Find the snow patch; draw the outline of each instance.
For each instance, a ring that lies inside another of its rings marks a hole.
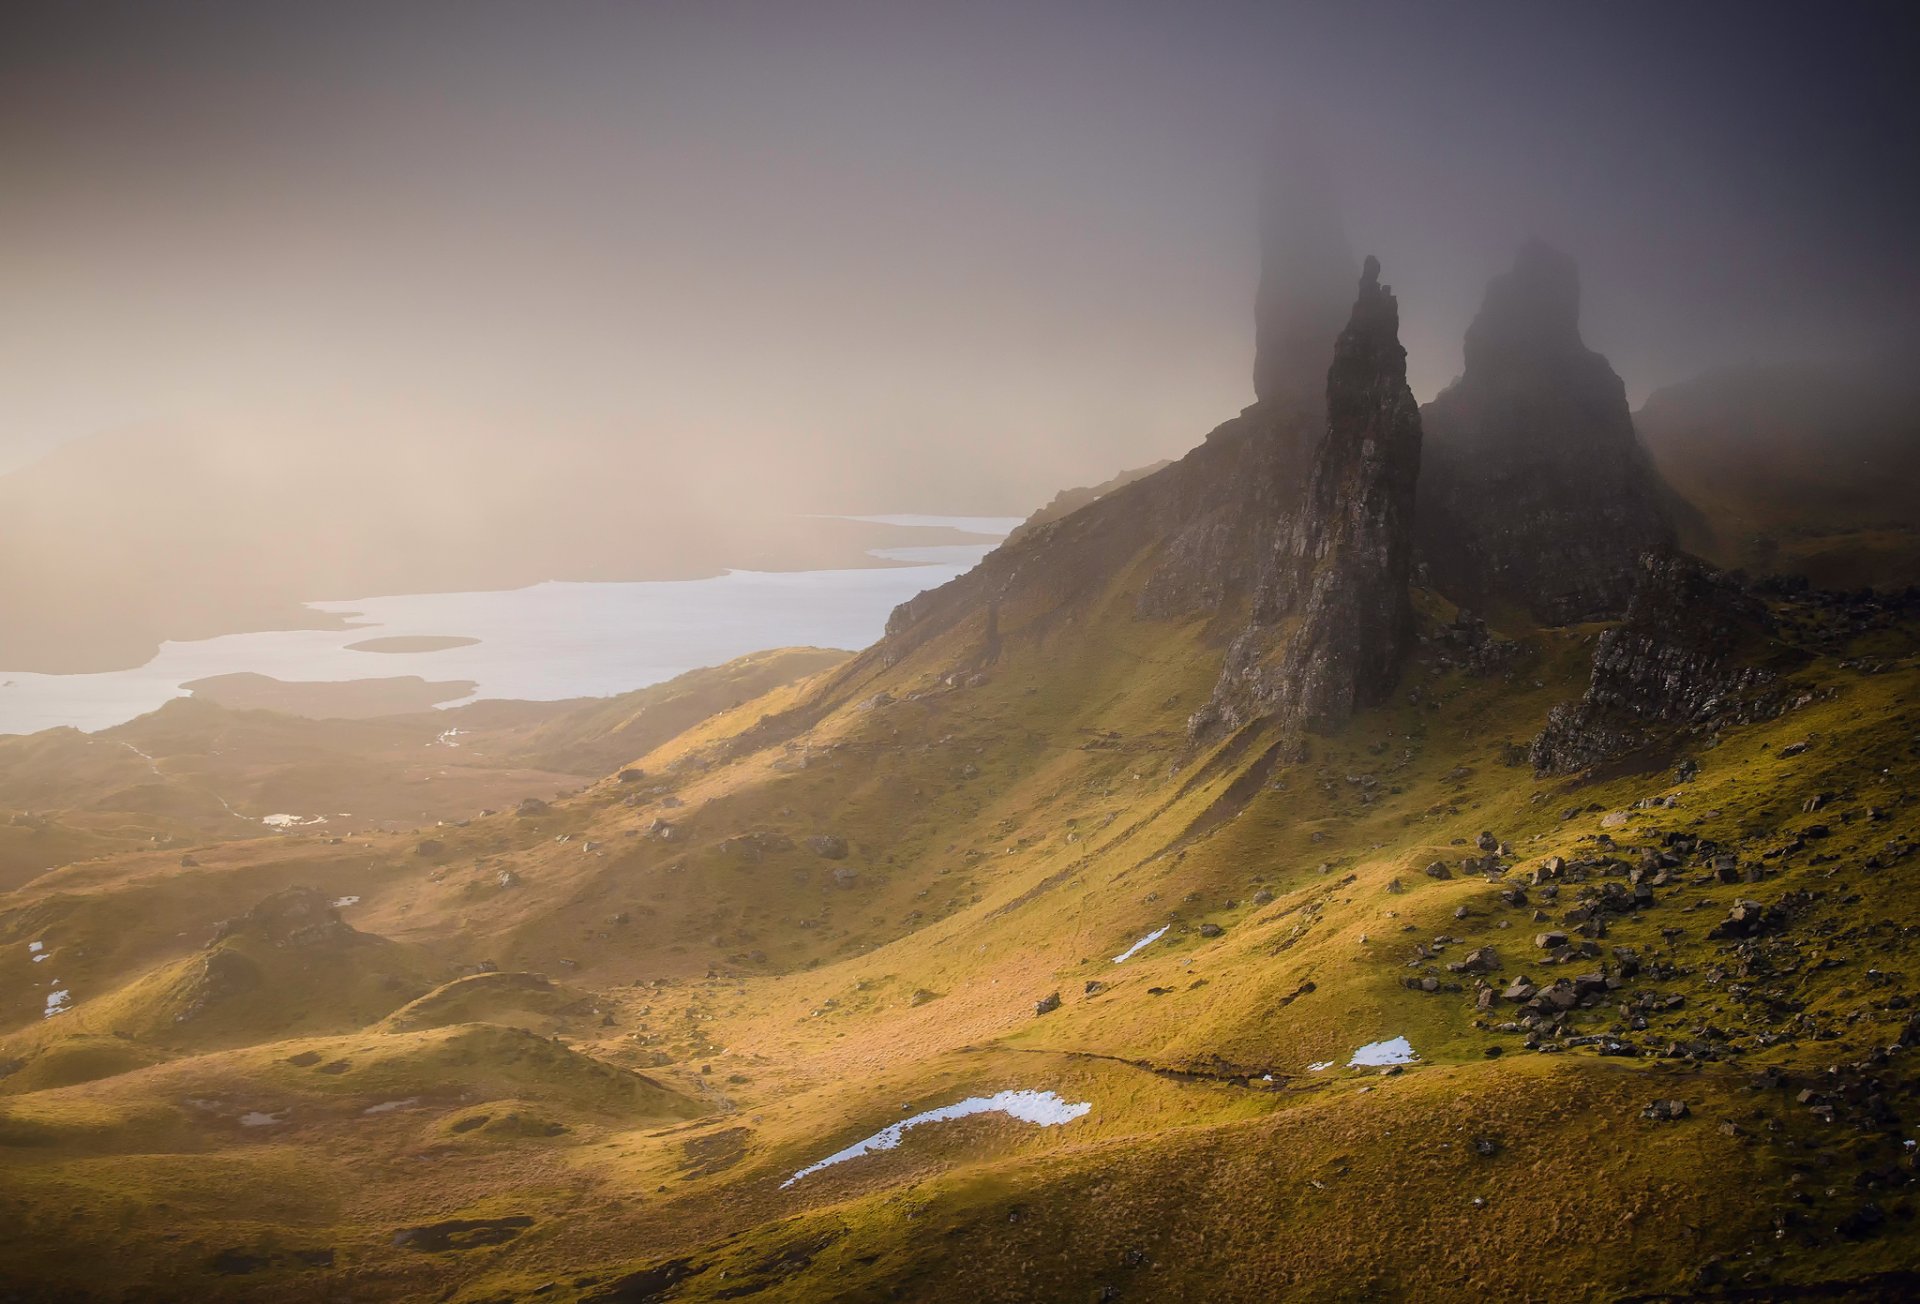
[[[922,1124],[956,1119],[983,1113],[997,1112],[1037,1126],[1063,1125],[1087,1114],[1092,1108],[1091,1102],[1069,1103],[1051,1091],[1007,1090],[988,1097],[975,1097],[918,1114],[890,1125],[879,1132],[796,1172],[781,1185],[783,1189],[818,1171],[874,1151],[892,1149],[899,1146],[905,1132]]]
[[[1168,932],[1168,926],[1162,926],[1136,941],[1122,953],[1114,957],[1112,963],[1119,964],[1129,959],[1140,950],[1156,941]]]
[[[71,997],[69,989],[57,988],[50,992],[46,999],[44,1018],[50,1018],[69,1009],[71,1005]]]
[[[1308,1071],[1313,1072],[1321,1072],[1333,1067],[1333,1061],[1320,1061],[1308,1065]]]
[[[276,828],[288,828],[327,823],[325,816],[302,817],[285,813],[277,813],[262,817],[260,822],[264,825]]]
[[[384,1102],[370,1106],[363,1110],[364,1115],[378,1115],[409,1107],[419,1103],[418,1097]]]
[[[1402,1036],[1389,1040],[1366,1044],[1356,1051],[1348,1066],[1356,1067],[1385,1066],[1412,1063],[1418,1058],[1406,1037]]]
[[[332,903],[333,908],[338,909],[345,908],[359,903],[362,898],[357,895],[348,895],[334,899]]]
[[[241,1115],[238,1121],[244,1127],[257,1127],[279,1125],[286,1121],[287,1110],[274,1113],[251,1111]]]

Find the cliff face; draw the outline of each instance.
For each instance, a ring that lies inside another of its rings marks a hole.
[[[1263,401],[1214,431],[1202,446],[1169,468],[1126,485],[997,549],[973,571],[896,609],[882,643],[866,656],[893,663],[947,630],[978,624],[977,656],[951,670],[969,675],[988,668],[1012,642],[1038,642],[1120,588],[1128,590],[1135,617],[1153,620],[1203,619],[1228,651],[1211,698],[1189,720],[1190,734],[1204,740],[1269,717],[1288,729],[1322,730],[1386,694],[1412,633],[1406,585],[1412,556],[1412,518],[1420,455],[1420,419],[1405,378],[1405,353],[1399,343],[1397,303],[1369,258],[1346,328],[1338,335],[1317,401]]]
[[[1530,750],[1537,773],[1568,773],[1618,758],[1684,732],[1763,718],[1778,709],[1771,695],[1777,676],[1752,660],[1772,629],[1766,608],[1735,581],[1686,555],[1668,552],[1647,555],[1636,571],[1636,583],[1625,621],[1600,635],[1589,688],[1579,701],[1555,707]]]
[[[1603,356],[1585,347],[1579,328],[1580,280],[1571,258],[1535,242],[1522,249],[1512,270],[1495,278],[1467,335],[1463,376],[1422,410],[1428,452],[1419,495],[1419,545],[1437,589],[1473,608],[1511,602],[1549,625],[1617,615],[1626,608],[1639,555],[1672,539],[1655,472],[1636,436],[1622,382]]]
[[[1321,731],[1387,695],[1413,634],[1407,586],[1412,554],[1412,525],[1422,439],[1419,413],[1406,382],[1405,352],[1399,343],[1397,301],[1379,281],[1379,264],[1369,256],[1347,327],[1338,337],[1326,382],[1327,425],[1302,502],[1262,578],[1246,630],[1234,641],[1212,699],[1189,725],[1196,735],[1228,730],[1253,719],[1272,716],[1286,728]]]

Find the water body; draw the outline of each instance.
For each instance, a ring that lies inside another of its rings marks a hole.
[[[151,661],[135,670],[56,676],[0,670],[0,735],[68,726],[90,731],[113,727],[186,694],[181,685],[201,678],[249,672],[288,682],[337,682],[367,678],[373,657],[351,647],[372,637],[435,640],[434,649],[393,656],[411,673],[431,681],[472,681],[477,687],[462,703],[482,699],[554,700],[615,695],[764,649],[788,645],[860,649],[877,640],[893,607],[968,570],[1018,521],[1014,518],[893,516],[853,518],[887,524],[964,530],[982,537],[981,544],[873,549],[876,558],[910,564],[852,569],[779,572],[734,571],[700,580],[621,582],[547,582],[516,590],[398,596],[310,603],[315,610],[352,616],[351,629],[260,632],[165,644]],[[454,638],[476,640],[460,646],[438,646]]]
[[[996,1112],[1038,1126],[1061,1125],[1082,1117],[1092,1109],[1091,1102],[1070,1103],[1051,1091],[1009,1090],[987,1097],[975,1097],[921,1113],[890,1125],[879,1132],[796,1172],[781,1185],[783,1189],[818,1171],[877,1150],[889,1150],[899,1146],[906,1131],[928,1123],[946,1121],[983,1113]]]

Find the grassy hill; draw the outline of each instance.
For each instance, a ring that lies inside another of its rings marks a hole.
[[[134,849],[169,849],[175,863],[199,859],[209,843],[258,836],[266,816],[292,815],[285,837],[339,837],[372,830],[417,831],[581,787],[714,713],[845,660],[846,653],[816,649],[774,649],[615,697],[552,703],[482,702],[463,707],[360,718],[311,718],[184,697],[132,722],[90,735],[69,728],[0,738],[0,891],[55,869]]]
[[[1140,565],[1066,603],[1002,603],[989,660],[978,617],[770,691],[632,755],[572,796],[431,831],[226,842],[186,873],[161,851],[73,866],[0,898],[0,972],[16,992],[0,1043],[0,1210],[24,1231],[0,1257],[9,1280],[106,1295],[174,1281],[183,1296],[301,1300],[321,1291],[482,1299],[1682,1297],[1740,1291],[1871,1299],[1900,1291],[1912,1264],[1913,943],[1920,627],[1912,613],[1789,596],[1772,600],[1786,705],[1778,716],[1683,730],[1656,754],[1594,774],[1537,778],[1524,757],[1552,706],[1585,690],[1598,628],[1490,630],[1497,656],[1462,656],[1445,600],[1418,593],[1424,639],[1394,702],[1297,751],[1259,727],[1198,747],[1184,725],[1215,679],[1223,650],[1208,620],[1137,620]],[[312,887],[383,960],[362,997],[315,964],[257,963],[247,1002],[209,1043],[165,1013],[219,924],[294,886]],[[1000,1091],[1049,1091],[1086,1112],[1052,1127],[990,1113],[926,1125],[787,1185],[793,1175],[905,1118]],[[1409,1063],[1349,1067],[1360,1048],[1399,1038]],[[610,708],[578,735],[590,747],[623,736]],[[72,1006],[43,1018],[55,977]]]

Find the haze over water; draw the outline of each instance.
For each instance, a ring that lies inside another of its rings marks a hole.
[[[411,675],[435,682],[470,681],[477,686],[461,703],[484,699],[556,700],[622,693],[759,650],[783,646],[862,648],[879,638],[892,607],[971,568],[1012,525],[1008,518],[899,516],[887,523],[953,527],[983,536],[980,544],[874,549],[880,560],[925,563],[852,569],[774,572],[736,570],[702,580],[592,583],[548,582],[514,590],[410,595],[310,603],[315,610],[347,616],[355,623],[346,629],[259,632],[164,644],[158,656],[137,669],[96,674],[58,675],[0,672],[0,735],[67,726],[93,731],[121,724],[183,694],[182,684],[207,677],[248,672],[287,682],[332,682]],[[417,653],[387,654],[352,650],[349,645],[375,638],[443,635],[478,639],[476,644]]]

